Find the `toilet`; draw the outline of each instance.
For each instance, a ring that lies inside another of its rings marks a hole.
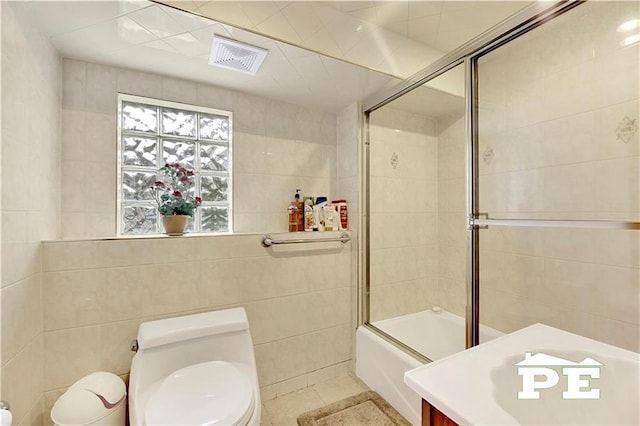
[[[137,336],[137,351],[133,358],[130,375],[129,396],[129,417],[131,426],[184,425],[259,426],[261,414],[260,394],[252,340],[245,308],[229,309],[141,323]]]

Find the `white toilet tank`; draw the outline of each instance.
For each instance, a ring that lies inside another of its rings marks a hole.
[[[139,328],[137,338],[138,350],[132,361],[129,390],[129,417],[132,426],[145,425],[145,410],[148,400],[152,402],[149,407],[157,406],[158,398],[165,397],[167,386],[173,386],[177,378],[184,375],[177,370],[187,371],[200,368],[206,368],[224,365],[237,371],[240,376],[246,377],[253,390],[251,398],[253,413],[246,423],[252,425],[260,425],[260,393],[252,341],[247,317],[244,308],[235,308],[143,323]],[[184,402],[176,398],[175,404],[184,406]],[[181,410],[177,405],[174,410]],[[165,405],[172,403],[168,401]]]

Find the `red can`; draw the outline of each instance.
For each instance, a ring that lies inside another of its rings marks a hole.
[[[330,203],[335,206],[338,213],[339,219],[339,230],[348,230],[348,213],[347,204],[346,200],[342,199],[340,200],[334,200]]]

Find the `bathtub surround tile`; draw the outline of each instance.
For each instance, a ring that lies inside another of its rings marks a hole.
[[[637,269],[640,268],[640,235],[636,232],[629,232],[625,230],[592,230],[595,237],[595,246],[598,247],[598,264],[628,267]]]
[[[620,126],[630,121],[637,126],[639,122],[638,103],[633,101],[604,108],[596,111],[595,124],[596,130],[595,139],[602,142],[597,145],[598,157],[603,159],[610,158],[632,157],[638,155],[640,151],[640,132],[629,129],[625,133],[624,140],[619,136],[617,132]]]
[[[638,324],[606,318],[604,320],[599,317],[594,316],[590,323],[591,327],[585,336],[600,340],[599,336],[604,335],[609,336],[608,338],[613,345],[618,346],[636,352],[640,352],[640,336]]]
[[[640,271],[636,268],[625,268],[603,265],[598,265],[594,281],[594,295],[591,302],[595,305],[593,311],[595,313],[614,320],[639,325],[640,319],[637,314],[640,309],[640,288],[638,284],[640,281]]]
[[[371,312],[376,320],[426,309],[425,303],[431,303],[427,294],[432,294],[438,279],[437,251],[432,250],[437,246],[438,234],[438,211],[445,209],[451,212],[459,203],[451,196],[438,196],[455,190],[456,182],[449,180],[445,183],[453,187],[449,190],[443,190],[438,178],[443,176],[440,170],[444,163],[440,157],[444,150],[439,150],[439,138],[449,138],[448,149],[454,140],[443,131],[438,134],[438,120],[386,107],[372,114],[370,131],[372,175],[371,183],[372,197],[371,216],[372,244],[371,259],[372,271]],[[449,128],[454,129],[448,121]]]
[[[638,177],[640,173],[640,158],[639,156],[602,161],[597,164],[595,171],[595,194],[597,199],[603,201],[598,210],[618,212],[638,212],[640,209],[640,187],[638,181]]]

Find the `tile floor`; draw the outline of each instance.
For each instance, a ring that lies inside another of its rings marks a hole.
[[[286,394],[274,399],[263,401],[261,422],[261,426],[297,426],[296,420],[299,415],[307,411],[312,410],[360,393],[369,389],[363,382],[353,375],[349,375],[337,377],[314,385],[310,387]]]

